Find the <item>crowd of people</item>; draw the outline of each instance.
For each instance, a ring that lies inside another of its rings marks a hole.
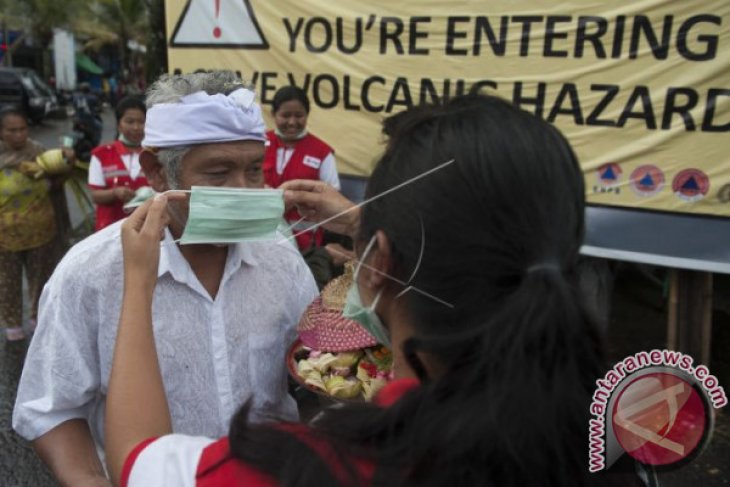
[[[87,181],[96,206],[96,232],[70,249],[59,263],[48,260],[56,229],[50,193],[54,180],[24,176],[19,165],[41,150],[27,139],[27,125],[19,112],[3,115],[0,157],[0,312],[8,340],[19,337],[20,266],[28,268],[32,301],[43,291],[13,413],[13,428],[30,442],[61,485],[460,485],[561,486],[613,481],[587,474],[589,404],[595,380],[603,371],[599,333],[578,287],[576,268],[584,230],[584,192],[582,171],[568,142],[555,127],[497,97],[470,94],[407,110],[384,120],[385,145],[366,187],[369,203],[360,207],[341,194],[333,146],[306,131],[310,104],[305,91],[289,86],[276,93],[271,110],[276,127],[267,131],[255,94],[232,72],[214,71],[161,77],[141,98],[121,99],[116,108],[118,137],[93,150]],[[290,392],[285,359],[301,316],[335,271],[318,273],[314,250],[332,269],[351,259],[359,269],[347,297],[353,320],[378,337],[386,337],[393,354],[393,379],[371,403],[351,403],[323,410],[312,423],[300,423],[297,405]],[[255,204],[278,200],[292,240],[266,238],[261,222],[271,216]],[[246,238],[226,240],[236,230],[228,216],[245,209],[250,227]],[[130,214],[123,207],[144,186],[155,194]],[[180,243],[194,228],[196,244]]]

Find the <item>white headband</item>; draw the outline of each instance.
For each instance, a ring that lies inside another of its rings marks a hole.
[[[145,136],[141,146],[158,148],[243,140],[265,141],[265,127],[260,107],[255,101],[255,92],[241,87],[228,95],[219,94],[209,95],[202,91],[183,96],[178,103],[168,103],[153,105],[146,113]]]

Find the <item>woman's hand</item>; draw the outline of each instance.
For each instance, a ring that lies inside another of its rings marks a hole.
[[[164,229],[169,222],[169,216],[166,210],[168,199],[167,195],[159,195],[144,203],[131,214],[122,225],[121,233],[124,263],[124,271],[125,283],[133,287],[144,286],[149,290],[154,289],[156,282],[160,251],[160,242],[164,237]]]
[[[112,189],[112,193],[115,199],[125,203],[132,199],[135,195],[135,191],[125,186],[117,186]]]
[[[310,180],[294,180],[286,182],[279,187],[284,190],[284,197],[287,208],[294,206],[306,220],[317,223],[324,222],[322,227],[336,233],[356,238],[359,229],[360,211],[358,207],[330,185],[322,181]]]
[[[62,147],[61,149],[65,160],[66,160],[68,164],[73,164],[76,160],[76,155],[74,150],[70,147]]]
[[[106,403],[105,415],[106,459],[110,474],[115,484],[119,483],[124,462],[134,447],[145,439],[165,435],[173,431],[155,346],[152,317],[153,293],[156,284],[161,240],[168,221],[167,204],[169,199],[187,199],[184,193],[172,193],[168,195],[159,195],[147,201],[133,212],[122,225],[121,233],[124,261],[124,290]]]
[[[325,249],[329,254],[332,261],[335,266],[343,266],[346,262],[357,258],[355,252],[347,249],[338,243],[331,243],[325,245]]]

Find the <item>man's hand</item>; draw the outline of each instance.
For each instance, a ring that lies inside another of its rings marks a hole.
[[[286,182],[279,187],[284,190],[284,197],[287,208],[296,207],[300,214],[308,221],[318,223],[323,222],[322,227],[332,232],[353,237],[355,239],[359,230],[360,213],[359,208],[330,185],[322,181],[308,180],[294,180]]]

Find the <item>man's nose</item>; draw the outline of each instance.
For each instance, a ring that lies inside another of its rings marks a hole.
[[[246,188],[248,183],[244,172],[240,171],[237,171],[232,173],[227,183],[227,186],[231,187]]]

